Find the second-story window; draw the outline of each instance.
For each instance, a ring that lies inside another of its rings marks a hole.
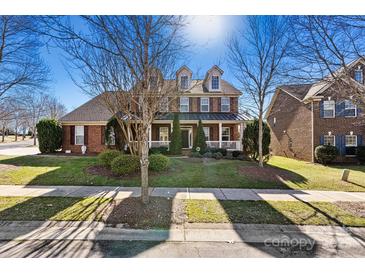
[[[354,79],[359,83],[363,84],[363,70],[361,69],[357,69],[356,71],[355,69],[354,75]]]
[[[188,76],[184,75],[180,77],[180,86],[182,90],[185,90],[189,88],[189,80]]]
[[[219,76],[212,76],[211,81],[212,81],[211,86],[212,89],[214,90],[218,90],[220,88],[219,85]]]
[[[345,108],[344,113],[345,117],[355,117],[357,116],[357,112],[356,105],[353,104],[351,100],[345,100]]]
[[[169,107],[168,103],[169,103],[168,97],[162,97],[160,101],[160,112],[167,112],[169,111]]]
[[[331,100],[328,100],[323,102],[323,117],[326,118],[331,118],[335,117],[335,101]]]
[[[180,97],[180,112],[189,112],[189,97]]]
[[[230,110],[230,98],[228,97],[222,97],[221,100],[221,112],[229,112]]]
[[[205,97],[206,98],[201,98],[200,101],[200,111],[203,112],[209,112],[209,98]]]

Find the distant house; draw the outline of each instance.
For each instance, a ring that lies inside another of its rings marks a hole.
[[[162,104],[160,110],[161,114],[153,123],[149,135],[149,147],[169,146],[174,113],[178,113],[181,129],[183,149],[192,149],[198,121],[202,120],[208,146],[236,150],[240,150],[243,130],[248,117],[239,113],[238,100],[241,92],[222,78],[223,72],[217,65],[208,70],[204,79],[196,80],[192,79],[192,71],[184,65],[176,73],[176,79],[165,80],[166,84],[179,82],[180,96],[170,104]],[[113,115],[103,104],[102,95],[99,95],[60,119],[63,129],[63,150],[69,150],[79,154],[82,145],[87,145],[87,152],[99,152],[106,148],[105,127],[108,121]]]
[[[286,85],[277,87],[276,91],[269,106],[266,117],[271,130],[271,150],[273,155],[277,155],[309,161],[314,161],[314,150],[316,146],[323,144],[328,144],[336,146],[340,153],[337,161],[347,161],[354,158],[356,151],[356,147],[363,144],[363,137],[365,134],[365,119],[361,112],[360,108],[354,104],[343,90],[338,90],[328,81],[321,81],[312,84]],[[348,65],[354,80],[363,86],[364,80],[365,61],[361,58]]]

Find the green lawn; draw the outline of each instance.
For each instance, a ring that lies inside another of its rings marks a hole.
[[[188,200],[178,200],[172,201],[172,199],[152,197],[150,203],[146,206],[142,204],[140,198],[129,198],[121,200],[114,200],[103,198],[38,197],[34,198],[28,197],[0,197],[0,221],[23,221],[36,220],[43,221],[47,220],[60,221],[100,221],[113,224],[122,223],[135,228],[168,228],[174,224],[182,224],[186,222],[195,223],[235,223],[278,224],[317,225],[365,226],[365,219],[358,214],[349,211],[337,204],[321,202],[305,203],[299,201],[292,202],[236,201]],[[365,204],[355,203],[347,204],[347,209],[357,207],[363,210]]]
[[[280,201],[224,201],[202,200],[187,200],[186,210],[189,222],[208,223],[245,223],[268,224],[285,224],[308,225],[328,225],[365,226],[365,218],[353,214],[332,203],[322,202],[314,202],[308,203],[293,201],[288,202]]]
[[[205,187],[238,188],[278,188],[330,190],[355,191],[365,191],[365,166],[348,166],[344,167],[333,166],[329,167],[281,157],[273,157],[264,170],[258,169],[256,164],[252,162],[228,160],[202,159],[183,159],[171,158],[171,166],[168,172],[150,173],[150,185],[156,187]],[[89,174],[85,168],[98,164],[97,157],[54,157],[22,156],[16,157],[0,156],[0,184],[19,184],[56,185],[107,185],[130,186],[140,186],[139,176],[121,179]],[[351,169],[350,182],[343,182],[339,179],[343,168]],[[265,173],[273,173],[268,177],[260,176]]]

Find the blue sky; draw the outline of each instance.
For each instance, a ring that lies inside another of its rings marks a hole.
[[[228,37],[234,30],[242,24],[242,18],[233,16],[192,16],[188,18],[188,24],[185,31],[187,39],[193,44],[185,64],[192,69],[194,78],[202,77],[209,68],[214,64],[218,64],[224,71],[223,78],[235,84],[235,80],[226,61],[225,50],[225,44]],[[70,111],[79,106],[91,98],[83,93],[81,89],[74,84],[67,72],[64,65],[65,60],[62,51],[56,48],[48,48],[43,50],[42,54],[45,61],[51,69],[52,76],[52,80],[49,86],[50,90],[67,108]]]

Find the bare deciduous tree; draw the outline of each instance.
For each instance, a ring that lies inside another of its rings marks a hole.
[[[48,69],[42,60],[39,55],[39,50],[42,45],[37,35],[34,31],[37,27],[37,18],[29,16],[0,16],[0,99],[6,96],[19,95],[29,88],[36,89],[43,88],[48,79]]]
[[[182,55],[185,45],[180,32],[184,24],[182,17],[174,16],[85,16],[80,19],[88,29],[78,30],[65,18],[50,17],[45,20],[56,42],[60,46],[68,53],[70,64],[81,73],[82,81],[74,80],[87,94],[94,97],[100,95],[100,102],[104,104],[116,118],[132,153],[140,156],[142,199],[143,203],[148,203],[149,199],[148,188],[148,150],[148,133],[154,120],[159,114],[162,105],[174,101],[177,96],[177,83],[168,79],[175,79],[176,63]]]
[[[242,29],[228,41],[228,59],[237,80],[240,84],[243,91],[243,98],[242,103],[259,119],[259,165],[263,167],[262,139],[263,137],[263,119],[268,100],[270,96],[274,91],[276,86],[283,81],[282,75],[284,75],[287,68],[286,64],[286,60],[290,46],[290,39],[288,35],[288,30],[287,17],[277,16],[249,16],[243,19],[242,25]]]
[[[65,105],[60,102],[56,97],[52,96],[48,96],[46,101],[46,105],[45,116],[48,118],[57,120],[59,119],[67,113],[67,109]]]

